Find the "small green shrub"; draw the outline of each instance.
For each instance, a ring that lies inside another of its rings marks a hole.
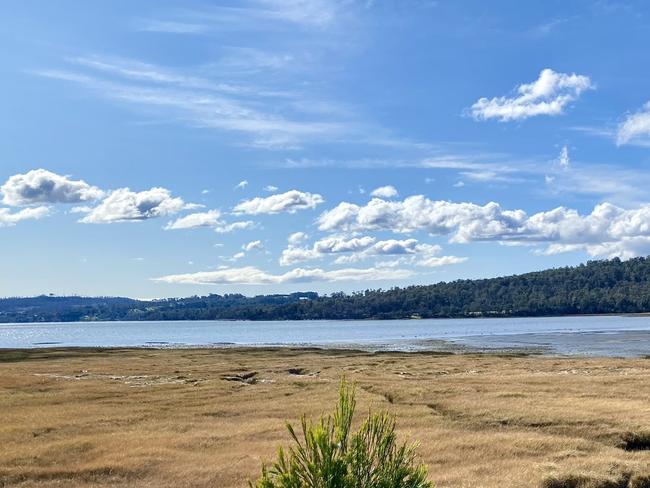
[[[338,404],[334,413],[320,418],[316,423],[308,422],[304,416],[301,420],[302,434],[300,438],[291,424],[286,424],[294,444],[286,450],[280,448],[277,461],[270,466],[263,466],[261,479],[254,483],[250,482],[250,488],[433,488],[433,484],[427,480],[426,467],[417,462],[414,445],[398,445],[395,430],[395,418],[386,412],[369,414],[357,432],[350,432],[356,406],[355,389],[342,380],[340,388]]]

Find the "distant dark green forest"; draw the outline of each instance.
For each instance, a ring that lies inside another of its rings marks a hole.
[[[0,322],[90,321],[97,320],[208,320],[224,319],[241,320],[366,319],[537,316],[572,314],[633,313],[650,312],[650,258],[635,258],[625,261],[617,259],[590,262],[574,267],[567,267],[498,278],[456,281],[384,290],[368,290],[350,294],[338,293],[322,297],[312,292],[248,297],[236,294],[198,296],[147,301],[116,297],[67,297],[45,296],[0,299]]]

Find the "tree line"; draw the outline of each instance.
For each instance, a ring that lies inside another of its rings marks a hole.
[[[441,318],[535,316],[574,314],[633,313],[650,312],[650,258],[641,257],[623,261],[618,259],[591,261],[581,265],[488,279],[460,280],[399,288],[367,290],[349,294],[339,293],[323,296],[313,292],[248,297],[240,294],[210,295],[147,301],[116,297],[65,297],[47,296],[0,299],[0,322],[87,321],[96,320],[275,320]]]

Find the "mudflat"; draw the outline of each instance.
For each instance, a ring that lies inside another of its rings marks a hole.
[[[400,439],[419,442],[419,453],[437,487],[536,487],[552,476],[560,480],[580,476],[597,481],[650,476],[650,359],[585,358],[520,355],[366,352],[305,349],[44,349],[40,350],[0,350],[0,487],[241,487],[259,474],[262,461],[272,461],[278,446],[289,444],[284,420],[296,422],[303,413],[314,418],[334,407],[341,376],[357,383],[360,419],[369,409],[386,409],[397,415]]]

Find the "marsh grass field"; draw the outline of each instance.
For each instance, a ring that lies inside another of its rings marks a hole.
[[[429,475],[438,487],[489,487],[650,486],[650,414],[650,359],[574,358],[521,355],[365,352],[303,349],[43,349],[39,350],[0,350],[0,487],[243,487],[260,473],[261,462],[273,460],[278,446],[289,444],[284,420],[297,421],[303,412],[314,418],[330,410],[336,401],[341,375],[356,383],[360,418],[369,410],[385,409],[397,415],[400,440],[418,441],[421,460],[429,466]]]

